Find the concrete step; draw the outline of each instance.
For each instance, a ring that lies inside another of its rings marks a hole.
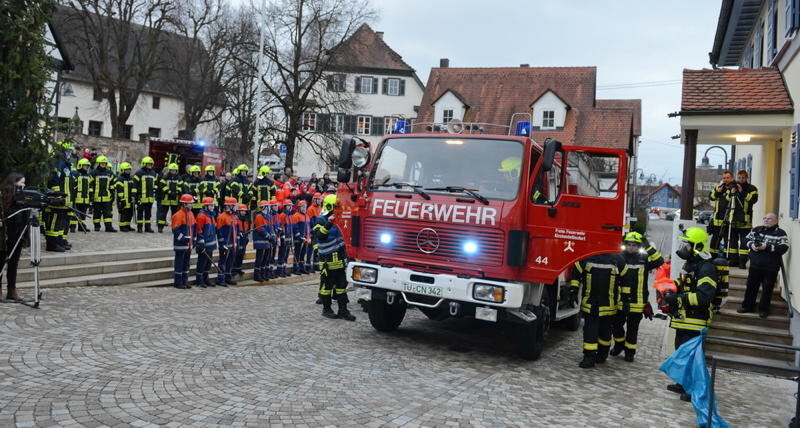
[[[714,321],[709,329],[709,335],[728,337],[779,344],[792,345],[792,337],[788,330],[767,327],[755,326],[747,324]]]
[[[780,359],[775,359],[763,356],[756,357],[734,354],[718,351],[711,351],[706,348],[706,360],[709,361],[712,356],[724,358],[735,359],[744,362],[763,364],[774,366],[790,368],[795,368],[793,361],[788,361]],[[717,367],[729,368],[783,377],[793,377],[797,376],[791,372],[753,367],[745,364],[725,363],[720,362]]]
[[[780,297],[775,298],[775,297],[770,300],[770,313],[775,314],[788,314],[788,304]],[[740,296],[729,296],[723,303],[723,308],[727,308],[735,310],[739,308],[743,302],[744,298]]]
[[[713,339],[706,339],[705,351],[713,354],[718,352],[725,353],[732,355],[765,358],[792,363],[795,361],[795,353],[788,350],[777,349],[761,345],[746,344],[729,342]]]
[[[150,249],[123,249],[115,251],[88,252],[78,253],[67,252],[63,253],[43,253],[40,267],[45,267],[71,265],[79,265],[102,262],[122,261],[142,258],[141,259],[170,256],[172,253],[172,248],[152,248]],[[20,265],[27,264],[28,258],[23,257],[20,261]]]
[[[737,324],[745,324],[755,326],[761,326],[771,328],[783,329],[788,331],[789,327],[789,319],[785,313],[781,314],[772,314],[766,318],[759,318],[758,313],[745,313],[741,314],[736,312],[735,308],[723,307],[718,314],[715,314],[712,320],[712,324],[717,321],[722,322],[727,322]]]
[[[729,289],[729,296],[734,296],[743,298],[746,290],[746,284],[730,284]],[[776,286],[772,290],[773,299],[777,297],[779,300],[781,297],[781,289]]]

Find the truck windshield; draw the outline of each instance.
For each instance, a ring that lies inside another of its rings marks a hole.
[[[377,191],[397,191],[401,187],[387,186],[396,183],[421,187],[430,193],[453,193],[445,188],[462,188],[477,192],[488,199],[512,200],[516,198],[519,188],[524,147],[521,142],[511,140],[463,138],[442,136],[433,138],[392,138],[385,141],[372,172],[371,189]]]

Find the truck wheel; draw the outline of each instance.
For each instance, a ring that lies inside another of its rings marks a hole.
[[[372,300],[369,304],[369,319],[372,326],[377,330],[383,332],[388,332],[396,330],[402,322],[406,312],[406,304],[402,302],[396,302],[392,305],[387,304],[385,300]]]
[[[542,301],[543,304],[534,308],[533,311],[537,316],[537,320],[531,323],[517,324],[515,334],[519,352],[522,358],[533,361],[539,358],[543,349],[550,324],[550,312],[547,297],[546,289]]]
[[[580,328],[581,324],[581,313],[579,312],[574,315],[564,319],[559,322],[559,328],[569,331],[576,331]]]

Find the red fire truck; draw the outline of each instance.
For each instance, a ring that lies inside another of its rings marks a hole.
[[[522,358],[538,359],[552,322],[576,331],[580,324],[579,304],[571,299],[565,275],[576,261],[595,254],[619,252],[624,217],[627,158],[623,150],[566,145],[548,139],[543,146],[524,136],[473,134],[412,133],[386,136],[373,151],[366,140],[344,139],[339,160],[339,206],[334,216],[344,235],[349,259],[347,278],[357,287],[356,296],[366,302],[372,327],[384,333],[398,328],[408,308],[417,308],[430,319],[439,320],[449,317],[470,317],[491,322],[505,322],[511,326]]]
[[[222,172],[222,163],[224,159],[224,154],[220,149],[212,147],[207,147],[203,140],[189,140],[149,137],[147,141],[147,154],[154,159],[155,165],[155,170],[159,171],[174,159],[179,166],[179,171],[183,173],[187,165],[200,165],[203,169],[209,165],[215,166],[217,173]]]

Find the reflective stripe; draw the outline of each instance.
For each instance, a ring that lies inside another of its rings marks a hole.
[[[575,263],[574,265],[578,272],[583,273],[583,267],[579,264],[581,263]]]
[[[625,337],[624,336],[619,338],[615,337],[614,338],[614,342],[621,343],[625,341]]]
[[[579,280],[575,279],[572,279],[570,283],[572,287],[579,287],[580,285],[580,284]]]
[[[708,277],[702,277],[697,283],[697,287],[701,286],[702,284],[707,283],[711,284],[712,286],[716,288],[717,284],[712,278]]]
[[[583,342],[583,348],[584,350],[595,351],[598,349],[598,344],[596,343],[591,343]]]
[[[697,293],[688,293],[687,295],[690,307],[691,306],[698,306],[699,304],[697,296]]]
[[[623,294],[627,294],[631,293],[631,288],[629,287],[621,287],[620,289]]]
[[[654,261],[662,257],[662,255],[658,252],[656,252],[648,257],[648,261]]]
[[[603,346],[609,346],[611,345],[611,341],[606,341],[602,339],[598,339],[598,343]]]
[[[174,246],[173,249],[176,250],[188,250],[189,248],[188,244],[187,246]]]
[[[587,269],[591,268],[608,269],[617,272],[619,268],[615,265],[611,264],[600,264],[589,262],[586,265]]]
[[[630,349],[637,349],[637,344],[634,343],[634,344],[626,342],[625,344],[625,348]]]

